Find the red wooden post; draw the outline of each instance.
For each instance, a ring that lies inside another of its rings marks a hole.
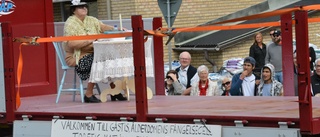
[[[292,17],[291,13],[286,14],[282,15],[281,14],[281,19],[282,47],[282,65],[283,79],[284,95],[287,96],[295,96],[295,89],[293,85],[294,85],[294,72],[293,53],[293,49],[292,38],[293,40],[292,33]]]
[[[14,113],[16,109],[16,89],[15,87],[16,83],[16,79],[14,65],[14,55],[12,39],[12,29],[10,23],[1,23],[2,32],[1,33],[3,34],[2,39],[3,52],[4,72],[4,80],[5,88],[6,108],[6,121],[10,123],[14,121],[15,120]]]
[[[156,95],[165,95],[164,86],[164,78],[165,76],[164,71],[163,50],[163,37],[155,36],[153,37],[154,41],[154,65],[155,81],[155,85]],[[155,30],[162,26],[162,18],[160,17],[155,17],[153,20],[153,30]]]
[[[306,134],[313,133],[312,112],[312,102],[310,86],[310,66],[308,44],[309,44],[308,39],[308,18],[307,11],[301,11],[296,11],[295,13],[296,27],[295,25],[296,37],[296,45],[297,61],[298,67],[297,65],[298,73],[298,84],[299,106],[300,126],[300,130],[302,134]]]
[[[140,122],[144,122],[148,121],[146,116],[148,112],[147,92],[146,87],[147,87],[146,80],[146,72],[145,61],[144,34],[144,29],[143,25],[142,16],[140,15],[133,15],[135,16],[131,16],[132,30],[133,30],[132,34],[133,40],[133,52],[134,62],[135,72],[134,70],[135,76],[135,88],[136,94],[135,92],[136,101],[136,105],[137,121]]]

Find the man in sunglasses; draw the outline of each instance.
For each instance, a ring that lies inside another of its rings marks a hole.
[[[269,33],[271,40],[271,42],[270,40],[267,44],[266,43],[267,47],[271,44],[274,43],[274,36],[273,36],[275,29],[271,29],[269,32]]]
[[[265,64],[270,63],[275,67],[275,79],[282,83],[283,83],[282,63],[282,54],[281,37],[281,32],[279,30],[275,30],[273,34],[274,40],[273,38],[273,43],[270,44],[267,48],[265,60]]]
[[[246,57],[245,59],[244,57],[243,68],[243,72],[238,74],[234,75],[232,79],[230,93],[233,96],[255,96],[256,94],[256,84],[255,80],[256,78],[254,74],[253,75],[253,70],[255,67],[256,62],[254,58],[250,57]]]

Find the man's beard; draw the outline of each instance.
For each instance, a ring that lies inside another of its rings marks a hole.
[[[282,39],[278,39],[274,41],[274,43],[279,44],[281,40]]]

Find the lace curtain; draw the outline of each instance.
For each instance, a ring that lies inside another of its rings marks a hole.
[[[94,47],[94,59],[91,70],[91,74],[89,80],[91,82],[97,83],[98,82],[102,82],[107,83],[110,79],[120,79],[124,77],[130,77],[134,76],[133,53],[133,49],[132,40],[122,40],[120,41],[98,41],[93,43]],[[151,53],[152,53],[151,48],[151,44],[152,40],[150,37],[146,43],[145,41],[145,50],[146,72],[146,77],[154,77],[153,68],[153,61]]]

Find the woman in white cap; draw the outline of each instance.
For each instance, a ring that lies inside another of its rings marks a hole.
[[[66,20],[64,28],[64,36],[77,36],[90,35],[99,34],[107,30],[112,30],[115,29],[111,26],[104,24],[96,18],[88,15],[88,9],[87,3],[79,1],[81,0],[73,0],[70,9],[71,16]],[[75,70],[79,77],[83,80],[87,80],[90,76],[91,67],[93,59],[93,42],[96,40],[76,40],[74,41],[68,41],[64,43],[64,48],[66,52],[66,61],[69,66],[75,66]],[[97,103],[102,102],[93,95],[93,88],[95,83],[88,82],[87,89],[83,100],[87,103]],[[125,100],[127,99],[120,94],[114,96],[119,100]]]

